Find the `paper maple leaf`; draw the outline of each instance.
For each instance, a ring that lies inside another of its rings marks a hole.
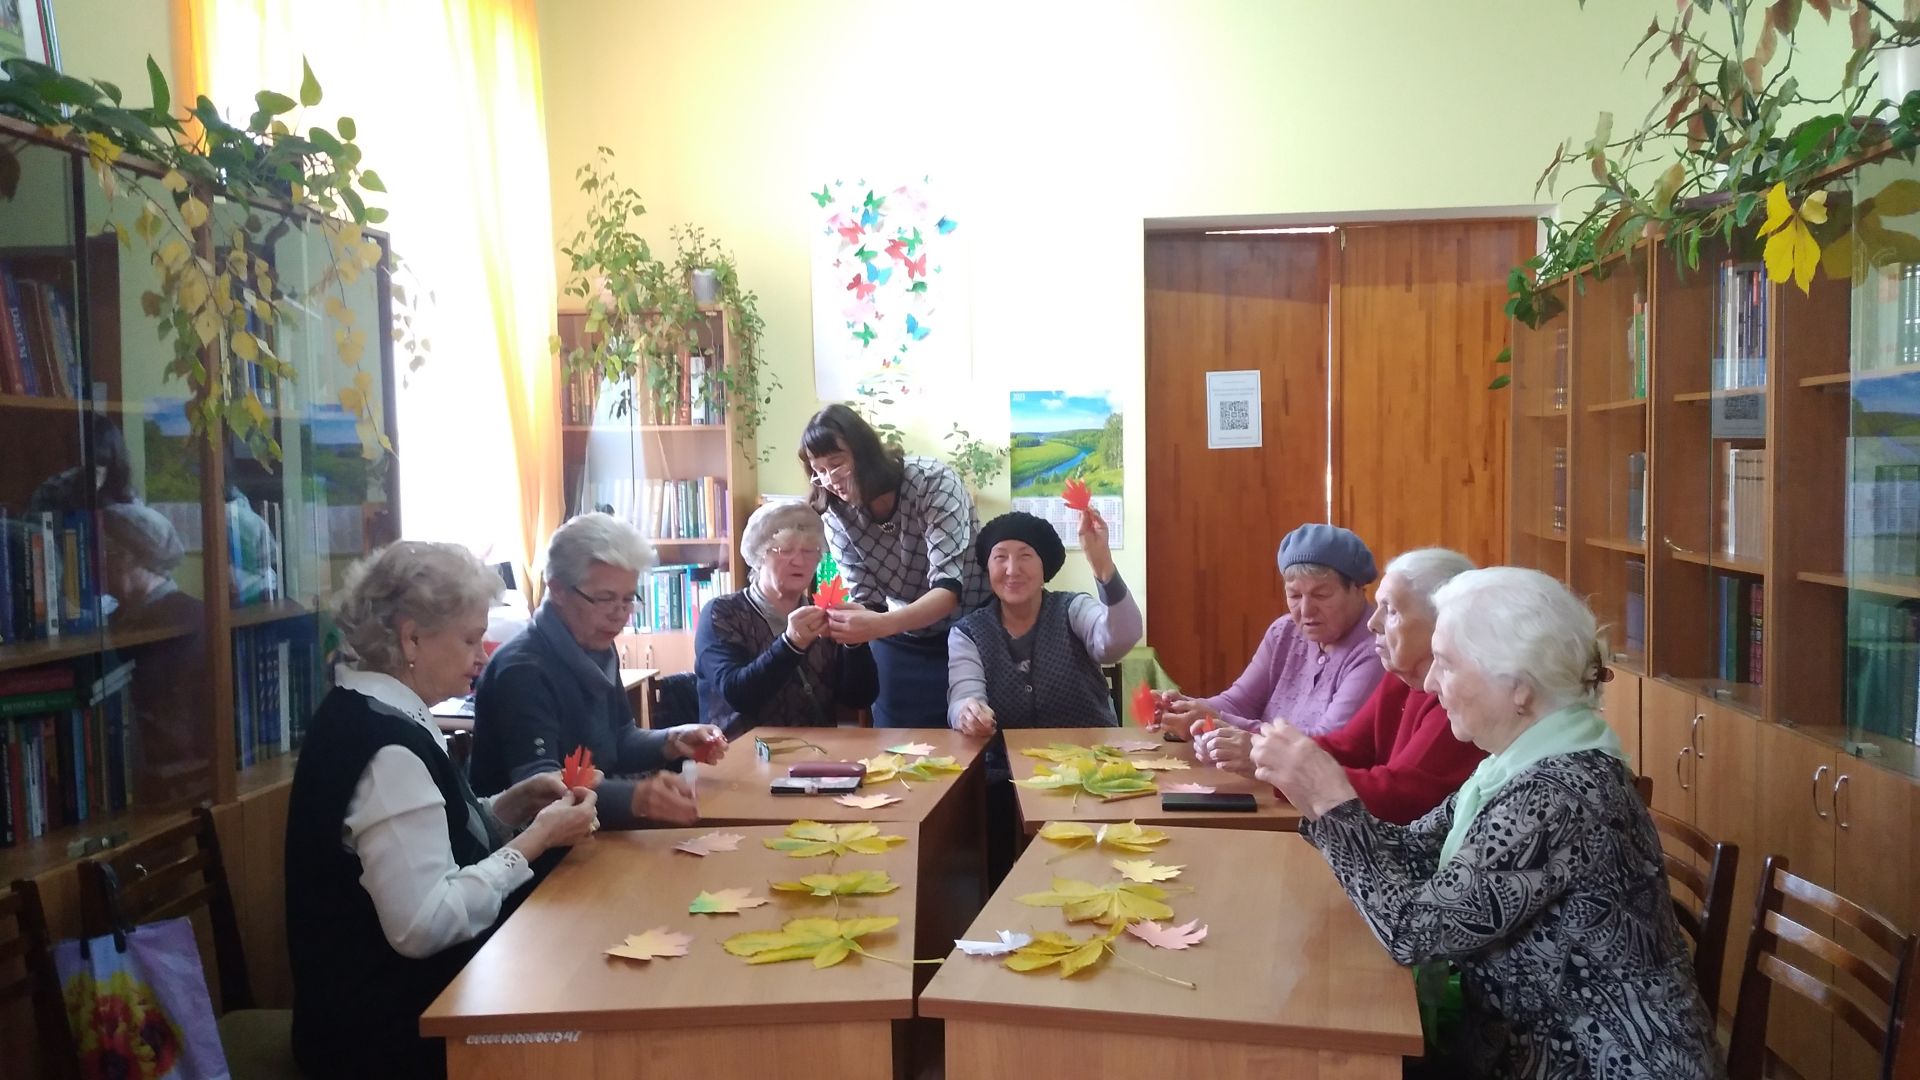
[[[879,895],[895,891],[900,886],[884,871],[866,870],[839,874],[814,874],[805,876],[797,881],[777,882],[771,886],[775,891],[790,892],[803,892],[818,897],[862,895]]]
[[[1083,512],[1089,509],[1090,503],[1090,492],[1086,484],[1082,480],[1075,478],[1067,481],[1063,488],[1062,497],[1064,503],[1070,509]]]
[[[1012,951],[1003,961],[1004,966],[1017,972],[1033,972],[1057,965],[1062,978],[1092,967],[1106,955],[1116,931],[1091,935],[1084,941],[1064,932],[1050,931],[1036,934],[1029,943]]]
[[[1163,744],[1158,743],[1148,740],[1127,740],[1115,744],[1116,749],[1129,754],[1134,753],[1151,752],[1161,749]]]
[[[1204,940],[1209,929],[1203,924],[1196,929],[1197,920],[1178,926],[1163,926],[1156,922],[1135,922],[1126,927],[1127,932],[1157,948],[1172,950],[1184,950]]]
[[[740,887],[719,890],[714,892],[701,891],[689,905],[689,914],[723,914],[738,913],[745,909],[761,906],[769,902],[767,898],[750,896],[750,888]]]
[[[648,961],[659,958],[686,956],[689,943],[693,940],[691,935],[669,931],[666,927],[656,927],[638,935],[628,935],[622,944],[606,949],[606,955],[642,961]]]
[[[1050,891],[1022,895],[1017,898],[1020,903],[1037,907],[1060,907],[1069,921],[1094,921],[1115,926],[1142,920],[1172,919],[1174,911],[1163,902],[1168,893],[1156,885],[1132,882],[1097,885],[1079,880],[1055,877]]]
[[[922,742],[913,742],[885,748],[887,753],[909,756],[923,756],[930,755],[935,749],[933,745]]]
[[[1144,855],[1169,839],[1169,835],[1161,829],[1143,827],[1134,822],[1104,824],[1097,826],[1076,822],[1057,821],[1047,823],[1038,832],[1038,837],[1072,848],[1103,845],[1120,850]]]
[[[1143,858],[1134,860],[1113,859],[1110,864],[1127,880],[1142,883],[1151,883],[1174,879],[1184,868],[1184,864],[1176,865],[1162,865],[1153,863],[1150,859]]]
[[[1192,769],[1192,763],[1179,759],[1163,755],[1151,758],[1134,759],[1130,762],[1137,768],[1154,771],[1176,771]]]
[[[847,794],[836,797],[833,801],[838,804],[859,809],[870,810],[901,802],[899,798],[891,794],[879,793],[878,794],[864,795]]]
[[[1085,745],[1069,743],[1053,743],[1045,747],[1026,748],[1021,751],[1022,756],[1034,758],[1055,763],[1078,762],[1085,763],[1085,758],[1097,761],[1127,761],[1127,753],[1120,748],[1103,744]]]
[[[832,609],[847,603],[848,593],[840,578],[837,575],[820,584],[816,591],[815,606],[825,609]]]
[[[1151,775],[1124,761],[1101,762],[1089,756],[1084,758],[1039,768],[1033,776],[1015,782],[1021,786],[1037,790],[1072,791],[1082,790],[1108,801],[1144,796],[1157,791],[1156,783]]]
[[[741,835],[715,831],[698,837],[682,841],[674,846],[676,850],[703,857],[714,852],[732,852],[737,851],[739,843],[745,838]]]
[[[857,919],[804,918],[789,921],[778,931],[743,932],[727,938],[722,944],[728,953],[745,958],[751,965],[807,958],[812,958],[814,968],[832,967],[854,953],[869,955],[861,946],[858,939],[892,929],[900,920],[896,917],[873,917]]]
[[[1131,706],[1134,719],[1140,726],[1150,728],[1154,726],[1156,707],[1153,691],[1146,683],[1142,683],[1132,697]]]
[[[1163,792],[1172,793],[1213,794],[1216,790],[1216,786],[1199,783],[1169,783],[1162,787]]]
[[[860,760],[867,770],[863,779],[863,786],[880,785],[896,779],[909,778],[928,782],[943,773],[957,773],[964,770],[953,756],[923,757],[909,763],[898,753],[889,752]]]
[[[762,840],[766,848],[785,852],[792,858],[804,858],[822,855],[882,854],[891,846],[905,842],[905,837],[896,835],[880,835],[878,826],[868,822],[833,825],[809,821],[800,821],[788,826],[783,837]]]
[[[966,955],[975,956],[997,956],[1012,952],[1031,943],[1034,937],[1030,934],[1001,930],[996,941],[982,941],[955,939],[955,946]]]
[[[595,786],[592,752],[582,745],[564,758],[561,778],[568,789]]]
[[[1196,740],[1204,735],[1220,728],[1221,722],[1215,717],[1210,715],[1203,717],[1189,728],[1189,738]]]

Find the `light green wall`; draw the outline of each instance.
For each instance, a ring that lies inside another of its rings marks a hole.
[[[151,54],[172,84],[172,0],[53,0],[54,22],[60,47],[63,71],[80,76],[107,80],[123,88],[128,102],[145,103],[150,100],[146,60]]]

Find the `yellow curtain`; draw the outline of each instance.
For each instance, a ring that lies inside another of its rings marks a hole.
[[[290,92],[299,85],[303,57],[310,63],[326,95],[306,118],[331,125],[341,115],[354,117],[366,163],[382,176],[391,242],[415,273],[416,328],[433,343],[429,359],[418,372],[401,372],[398,443],[403,527],[408,537],[458,540],[492,560],[531,566],[562,513],[556,372],[547,342],[556,320],[557,287],[535,3],[529,0],[176,0],[176,101],[205,93],[224,113],[243,122],[261,88]]]

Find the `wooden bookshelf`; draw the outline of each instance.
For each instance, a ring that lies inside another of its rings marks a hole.
[[[199,626],[171,626],[135,630],[86,633],[0,646],[0,671],[32,667],[95,655],[114,650],[124,650],[196,635],[200,632]]]
[[[279,600],[229,607],[229,624],[235,628],[254,626],[285,620],[310,617],[316,614],[315,609],[309,605],[293,601]]]
[[[1586,406],[1587,411],[1594,413],[1624,410],[1645,410],[1648,400],[1643,397],[1623,400],[1598,403]]]
[[[1843,589],[1850,589],[1884,596],[1911,599],[1920,599],[1920,576],[1889,577],[1883,576],[1868,576],[1849,578],[1845,573],[1833,572],[1801,571],[1796,575],[1799,581]]]
[[[1648,550],[1645,543],[1613,537],[1597,537],[1591,536],[1584,538],[1584,543],[1594,548],[1644,556]]]

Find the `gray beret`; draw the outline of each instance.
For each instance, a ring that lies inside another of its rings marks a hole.
[[[1374,558],[1366,544],[1354,532],[1329,524],[1313,523],[1300,526],[1283,538],[1279,553],[1279,564],[1283,573],[1288,567],[1302,563],[1314,563],[1330,567],[1362,586],[1374,581],[1377,575]]]
[[[106,542],[125,551],[135,564],[157,573],[168,573],[181,562],[185,553],[184,543],[168,519],[151,507],[138,503],[115,503],[102,508],[101,514]]]

